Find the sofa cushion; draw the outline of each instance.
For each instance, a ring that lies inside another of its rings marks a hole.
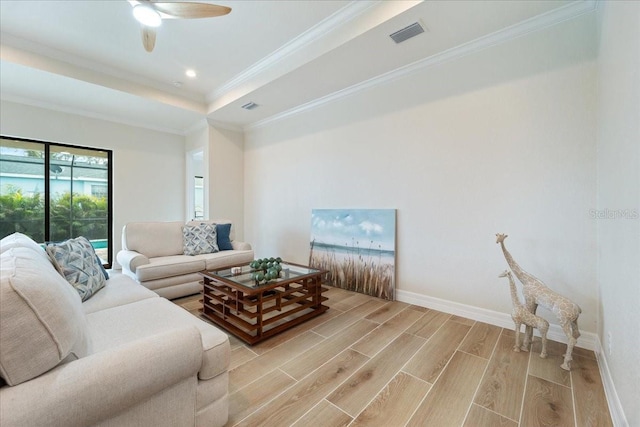
[[[148,298],[157,298],[158,294],[137,283],[131,278],[121,273],[112,271],[109,279],[106,283],[103,289],[81,305],[85,313],[90,313],[142,300]]]
[[[183,251],[184,255],[196,255],[214,253],[219,251],[217,243],[217,236],[215,224],[204,224],[192,225],[186,225],[182,227],[183,233]]]
[[[18,247],[5,251],[0,256],[0,376],[10,385],[15,385],[31,379],[51,369],[63,361],[68,361],[86,356],[90,351],[90,344],[86,321],[78,294],[53,267],[50,262],[32,249]]]
[[[182,230],[183,222],[134,222],[124,225],[122,233],[122,248],[138,252],[149,258],[183,254],[183,237]]]
[[[84,237],[80,237],[67,240],[61,243],[56,243],[47,245],[46,250],[56,268],[70,284],[74,287],[81,297],[82,301],[86,301],[95,293],[103,287],[105,283],[105,276],[101,265],[90,242]]]
[[[136,275],[139,281],[145,281],[182,275],[190,273],[194,273],[205,269],[205,261],[195,257],[183,255],[176,255],[174,256],[168,256],[153,258],[149,258],[149,264],[139,266],[136,270]]]
[[[171,300],[182,297],[197,294],[202,292],[202,275],[199,273],[191,273],[186,275],[157,279],[143,282],[142,285],[160,296]]]
[[[238,250],[232,251],[223,251],[211,254],[199,255],[195,258],[205,260],[205,270],[214,270],[226,267],[245,263],[248,264],[253,260],[254,254],[252,250],[242,251]]]
[[[0,240],[0,254],[10,249],[18,247],[24,247],[32,249],[45,259],[50,260],[46,252],[43,247],[38,244],[33,240],[29,237],[19,232],[16,232],[5,237]]]
[[[191,295],[201,291],[201,285],[198,283],[202,281],[202,276],[199,272],[182,275],[156,279],[143,282],[143,286],[157,293],[162,297],[169,299],[175,298],[178,296],[168,296],[159,291],[165,290],[168,288],[173,288],[191,283],[195,283],[199,285],[197,289],[189,294],[178,295],[180,296]]]
[[[203,357],[202,366],[198,374],[199,378],[204,380],[212,378],[224,372],[228,369],[230,357],[230,347],[228,337],[224,332],[192,315],[187,311],[177,306],[164,298],[151,298],[122,306],[96,312],[87,315],[88,327],[91,334],[94,348],[96,352],[131,342],[135,340],[169,330],[186,326],[196,326],[200,332],[203,348]]]

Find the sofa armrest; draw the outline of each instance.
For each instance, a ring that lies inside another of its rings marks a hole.
[[[132,273],[135,275],[138,267],[142,265],[149,264],[149,259],[144,255],[138,252],[130,250],[122,250],[117,253],[116,259],[123,269]]]
[[[251,250],[252,248],[250,244],[246,242],[232,241],[232,246],[234,250]]]
[[[200,334],[195,327],[190,326],[165,332],[82,358],[60,366],[34,379],[12,387],[6,386],[0,389],[0,426],[73,425],[92,425],[117,415],[184,380],[193,376],[194,393],[197,386],[197,375],[202,363],[202,343]],[[189,396],[185,396],[185,405],[190,405]]]

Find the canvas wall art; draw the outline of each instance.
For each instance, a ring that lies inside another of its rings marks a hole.
[[[309,265],[319,269],[328,270],[327,283],[333,286],[370,295],[389,300],[395,300],[396,209],[313,209],[312,215]]]

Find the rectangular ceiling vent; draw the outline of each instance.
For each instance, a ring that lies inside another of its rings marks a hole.
[[[421,33],[425,31],[423,27],[417,22],[416,22],[402,29],[397,31],[389,35],[396,43],[400,43]]]
[[[249,102],[245,104],[240,107],[247,110],[251,110],[257,108],[259,105],[253,102]]]

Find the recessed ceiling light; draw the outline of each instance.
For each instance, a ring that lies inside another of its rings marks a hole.
[[[136,19],[137,20],[144,25],[151,27],[157,27],[161,25],[161,17],[159,13],[154,9],[150,6],[145,4],[137,4],[133,9],[133,14]]]
[[[187,69],[185,72],[185,75],[190,78],[195,78],[197,74],[196,74],[195,70],[191,69]]]
[[[175,87],[180,88],[182,86],[182,82],[178,81],[174,81],[173,84]]]

